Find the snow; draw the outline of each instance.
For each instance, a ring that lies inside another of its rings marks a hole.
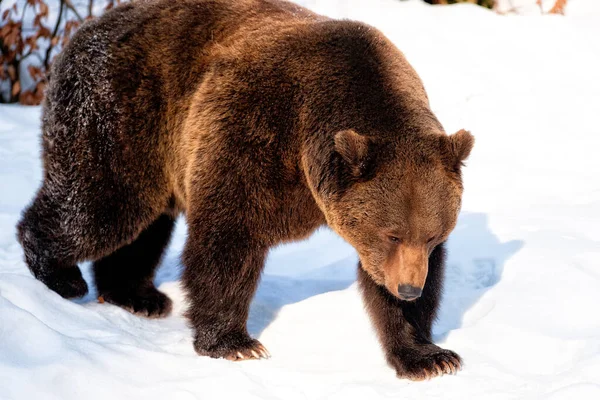
[[[39,108],[0,106],[0,399],[230,399],[385,399],[390,398],[533,399],[600,399],[600,273],[600,156],[600,126],[597,113],[600,108],[600,9],[596,0],[570,0],[566,16],[502,16],[468,4],[434,8],[418,1],[370,0],[307,0],[300,2],[326,15],[363,20],[379,28],[402,49],[423,79],[434,110],[449,133],[465,127],[476,135],[476,147],[464,170],[465,190],[462,215],[450,241],[446,288],[434,334],[438,343],[459,353],[466,362],[460,374],[417,383],[397,379],[385,363],[354,283],[356,256],[351,247],[325,228],[306,241],[273,249],[250,314],[249,329],[273,353],[271,360],[234,363],[195,356],[192,348],[191,333],[180,313],[186,307],[178,281],[180,263],[178,258],[186,233],[182,220],[156,281],[175,302],[174,315],[164,320],[144,320],[108,304],[97,304],[94,293],[76,302],[64,300],[29,275],[13,230],[22,208],[30,201],[42,177],[39,156]],[[88,265],[84,265],[85,278],[90,279]]]

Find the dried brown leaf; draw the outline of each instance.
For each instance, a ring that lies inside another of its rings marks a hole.
[[[565,10],[564,10],[567,4],[567,0],[556,0],[556,1],[553,7],[549,10],[549,14],[560,14],[564,15],[565,14]]]
[[[33,65],[29,65],[28,68],[27,67],[29,73],[33,80],[37,80],[43,78],[43,74],[41,69],[40,68]]]
[[[38,37],[43,38],[49,38],[51,37],[51,33],[49,29],[47,27],[41,26],[43,27],[40,27],[37,33]]]
[[[22,92],[19,98],[19,102],[24,105],[33,105],[35,104],[33,92],[28,90],[29,91],[26,91]]]
[[[11,81],[17,80],[16,79],[16,71],[14,66],[13,65],[9,65],[7,69],[8,74]],[[12,61],[9,57],[9,62]]]
[[[20,82],[18,81],[17,81],[13,83],[11,94],[12,92],[12,96],[16,96],[20,92],[21,88]]]
[[[49,8],[48,7],[44,2],[40,1],[39,5],[40,9],[38,15],[42,17],[47,17],[49,12]]]

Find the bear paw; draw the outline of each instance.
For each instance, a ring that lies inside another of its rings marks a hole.
[[[134,314],[148,318],[163,318],[169,315],[172,309],[172,301],[166,295],[159,291],[155,287],[151,286],[135,289],[136,290],[114,289],[101,293],[98,298],[101,303],[105,301],[120,307]]]
[[[54,271],[48,276],[41,279],[49,288],[63,297],[68,299],[73,298],[79,298],[84,296],[88,292],[88,288],[87,284],[83,278],[80,270],[76,265],[71,267],[61,268]]]
[[[203,346],[197,338],[194,345],[197,353],[203,356],[208,356],[214,358],[223,358],[232,361],[240,361],[256,359],[265,359],[270,358],[270,354],[266,348],[257,340],[251,338],[247,335],[236,335],[228,339],[222,339],[219,344],[206,349]]]
[[[388,361],[395,369],[399,378],[405,378],[416,381],[420,381],[429,379],[446,374],[456,374],[461,368],[462,361],[460,357],[452,351],[443,349],[433,344],[430,344],[411,349],[404,349],[396,352],[392,352],[388,357]]]

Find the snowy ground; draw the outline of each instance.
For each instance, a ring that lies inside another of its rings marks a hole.
[[[249,328],[273,353],[272,360],[235,363],[198,357],[192,350],[190,331],[181,317],[182,293],[178,286],[179,254],[186,234],[182,222],[156,281],[175,301],[175,315],[165,320],[144,320],[108,304],[96,304],[93,293],[77,303],[64,300],[28,275],[13,229],[21,211],[36,190],[42,173],[39,160],[39,108],[0,106],[0,399],[230,399],[382,399],[386,398],[535,399],[600,399],[600,194],[600,121],[600,1],[571,0],[566,16],[501,16],[474,6],[429,7],[418,1],[306,0],[302,3],[326,15],[363,20],[381,29],[402,49],[424,80],[435,112],[449,132],[467,127],[478,139],[464,176],[466,188],[462,216],[450,240],[446,290],[435,332],[439,344],[457,351],[466,361],[461,373],[420,383],[398,380],[384,361],[354,285],[355,254],[350,247],[326,229],[304,242],[273,250],[250,316]]]

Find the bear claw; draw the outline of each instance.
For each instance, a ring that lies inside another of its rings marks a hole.
[[[270,354],[266,348],[257,340],[253,339],[246,335],[237,335],[233,338],[225,339],[221,339],[219,344],[212,346],[208,349],[203,346],[196,340],[195,346],[196,350],[199,355],[226,359],[232,361],[240,361],[256,359],[266,359],[270,358]]]
[[[440,348],[434,345],[425,345],[415,349],[394,352],[388,356],[388,360],[395,369],[399,378],[405,378],[416,381],[426,380],[447,374],[455,375],[461,368],[462,361],[460,357],[454,352]]]
[[[237,349],[234,354],[233,352],[224,355],[221,357],[231,361],[239,361],[255,359],[266,359],[270,358],[270,355],[266,348],[259,342],[255,340],[246,348],[242,349]]]

